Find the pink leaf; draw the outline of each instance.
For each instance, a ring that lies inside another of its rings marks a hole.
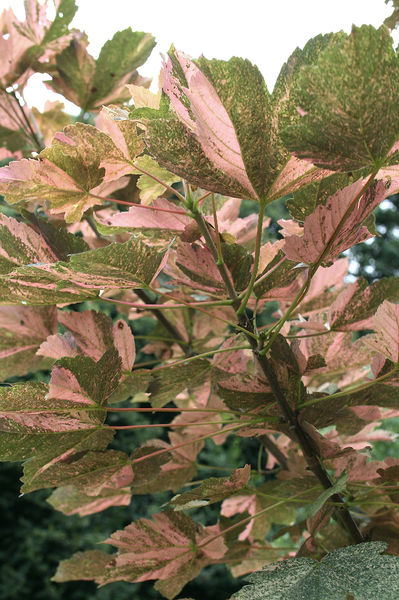
[[[374,318],[374,327],[376,334],[372,337],[368,337],[366,341],[367,345],[375,349],[396,364],[399,360],[399,305],[389,302],[385,300],[379,307]]]
[[[242,158],[240,146],[232,123],[228,114],[215,90],[209,81],[196,65],[184,54],[175,51],[175,55],[182,68],[188,83],[188,88],[183,87],[182,90],[190,102],[190,109],[193,119],[182,101],[179,83],[173,74],[172,63],[170,57],[164,67],[166,76],[165,77],[164,91],[169,97],[173,107],[190,132],[197,136],[205,154],[218,169],[239,183],[247,190],[250,197],[258,198],[248,178]]]
[[[343,251],[360,242],[372,237],[366,226],[362,224],[375,208],[388,194],[386,187],[381,181],[370,187],[352,208],[348,216],[347,211],[364,186],[364,180],[360,180],[339,191],[329,198],[325,206],[320,205],[316,207],[315,211],[305,219],[303,236],[299,237],[295,235],[287,238],[284,247],[284,252],[289,259],[308,264],[315,264],[322,256],[325,263],[331,262]]]

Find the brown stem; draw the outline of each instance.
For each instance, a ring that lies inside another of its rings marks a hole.
[[[175,339],[183,351],[186,357],[196,356],[196,354],[190,346],[191,345],[187,346],[187,343],[175,326],[164,315],[161,310],[152,309],[152,312],[162,326],[170,333],[172,338]],[[139,298],[147,304],[152,304],[151,300],[147,294],[144,290],[137,289],[135,292]]]
[[[273,394],[278,402],[284,418],[301,449],[308,466],[312,471],[325,489],[330,489],[333,485],[328,474],[321,462],[318,450],[314,443],[304,430],[299,422],[297,413],[291,408],[279,383],[274,370],[266,355],[259,353],[258,343],[254,336],[254,328],[245,311],[243,314],[238,316],[240,326],[246,330],[246,337],[252,349],[255,361],[257,362],[270,386]],[[213,257],[225,284],[228,295],[233,302],[233,308],[237,311],[239,309],[240,303],[229,274],[224,265],[217,265],[217,249],[209,230],[207,223],[201,214],[196,214],[195,219]],[[332,502],[337,502],[340,506],[333,511],[335,518],[349,534],[355,543],[363,543],[364,539],[357,525],[345,504],[343,497],[339,494],[334,494],[331,498]]]
[[[259,436],[258,438],[261,444],[265,447],[268,452],[274,456],[277,460],[282,469],[286,470],[288,467],[288,463],[287,458],[284,453],[280,450],[271,437],[265,434],[266,435]]]

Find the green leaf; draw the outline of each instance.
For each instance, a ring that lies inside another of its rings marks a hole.
[[[86,50],[87,40],[75,38],[67,48],[56,57],[57,74],[51,73],[53,79],[46,82],[51,88],[76,104],[84,111],[88,111],[98,109],[104,104],[121,101],[129,98],[129,94],[125,88],[125,84],[135,82],[138,75],[136,69],[146,61],[155,44],[155,39],[151,34],[140,32],[134,32],[130,27],[122,31],[116,32],[112,39],[106,42],[102,48],[96,61]]]
[[[113,559],[112,555],[96,550],[90,550],[83,552],[78,552],[68,559],[60,562],[57,569],[56,574],[52,577],[52,581],[58,582],[62,582],[74,580],[93,580],[93,578],[99,578],[104,574],[106,566]]]
[[[297,104],[305,114],[297,122],[285,128],[283,138],[288,148],[300,158],[309,160],[321,167],[338,171],[352,171],[363,168],[370,170],[397,162],[395,154],[387,160],[388,154],[399,137],[399,71],[398,58],[392,47],[392,40],[385,26],[377,30],[371,26],[365,26],[354,28],[349,36],[343,35],[321,53],[315,65],[303,68],[295,87],[295,96]]]
[[[98,292],[106,287],[112,289],[143,287],[150,283],[159,271],[165,258],[166,250],[158,250],[133,238],[123,244],[113,243],[105,247],[72,255],[69,262],[60,261],[56,262],[53,254],[38,235],[28,227],[9,219],[6,227],[0,229],[3,246],[7,253],[6,257],[0,257],[0,268],[5,274],[0,277],[0,304],[19,304],[23,302],[30,304],[51,304],[77,302],[98,296]],[[12,265],[18,265],[24,262],[29,264],[12,269]]]
[[[130,490],[125,486],[129,486],[133,479],[132,467],[128,457],[125,453],[112,450],[98,451],[89,451],[84,454],[71,454],[49,466],[42,472],[38,474],[34,462],[27,462],[24,467],[23,485],[20,492],[27,493],[37,489],[62,486],[73,486],[78,490],[91,497],[96,497],[105,493],[115,493],[118,489],[120,494]]]
[[[241,490],[248,482],[251,469],[248,464],[244,467],[239,469],[235,469],[229,477],[219,478],[212,477],[207,479],[194,489],[174,496],[168,504],[176,511],[185,510],[214,503],[222,500]]]
[[[375,597],[381,600],[397,600],[399,585],[399,558],[395,556],[380,555],[388,546],[383,542],[371,542],[339,549],[330,553],[320,562],[310,558],[293,558],[267,567],[263,570],[247,577],[253,585],[246,586],[232,596],[232,599],[243,600],[265,599],[270,600],[348,600],[352,598],[358,600],[370,600]]]
[[[204,359],[200,359],[183,364],[166,366],[161,369],[152,371],[138,370],[133,372],[127,376],[116,391],[110,402],[118,402],[123,400],[140,392],[148,393],[148,399],[152,406],[157,407],[161,407],[170,402],[175,400],[176,396],[187,388],[191,390],[195,389],[202,385],[206,379],[210,371],[210,362]]]
[[[68,33],[68,25],[72,20],[77,10],[77,7],[74,0],[59,0],[55,17],[45,35],[41,43],[45,45]]]
[[[149,204],[164,193],[167,188],[148,175],[142,174],[141,170],[136,169],[135,168],[132,172],[140,175],[137,185],[140,191],[140,198],[143,204]],[[170,186],[174,183],[180,181],[180,177],[159,166],[153,158],[147,155],[145,155],[138,158],[135,162],[140,169],[143,169],[156,177]]]
[[[15,307],[9,306],[0,306],[0,380],[17,375],[24,375],[30,372],[45,368],[49,365],[49,361],[36,354],[43,341],[50,335],[55,333],[57,328],[56,307],[29,307],[19,306]]]
[[[63,486],[54,490],[47,500],[52,507],[66,515],[70,515],[77,514],[82,517],[105,510],[112,506],[128,506],[131,501],[131,493],[129,488],[115,489],[108,490],[97,496],[91,496],[79,490],[73,486]]]
[[[328,499],[335,494],[338,494],[345,490],[348,480],[348,473],[343,473],[330,488],[324,490],[317,499],[317,500],[306,507],[306,511],[309,518],[313,518],[316,514],[323,506]]]

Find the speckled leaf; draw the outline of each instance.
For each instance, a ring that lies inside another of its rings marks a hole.
[[[51,263],[56,261],[57,257],[54,252],[46,242],[41,235],[28,226],[4,215],[0,213],[0,273],[5,274],[24,264],[45,263]]]
[[[46,82],[48,86],[79,106],[83,110],[87,111],[100,108],[104,104],[121,101],[129,98],[129,94],[125,88],[126,84],[135,82],[139,79],[136,69],[145,62],[155,45],[155,41],[152,35],[142,32],[133,32],[130,27],[116,33],[113,38],[105,43],[97,60],[90,56],[86,49],[87,43],[85,39],[76,38],[71,42],[70,46],[57,56],[56,60],[57,74],[52,74],[52,80]]]
[[[43,488],[66,486],[73,486],[78,490],[91,497],[109,493],[121,493],[121,488],[125,488],[130,485],[133,479],[132,465],[126,453],[111,450],[103,451],[89,451],[85,453],[72,454],[68,453],[65,457],[61,457],[57,462],[47,465],[45,470],[37,472],[34,461],[28,462],[24,465],[24,475],[22,479],[23,485],[20,492],[26,493]],[[122,491],[126,493],[126,489]]]
[[[218,562],[223,556],[227,549],[221,535],[212,541],[206,542],[219,532],[218,526],[205,527],[198,525],[189,517],[185,513],[169,511],[161,514],[154,515],[153,520],[141,519],[132,523],[123,530],[115,532],[106,542],[118,547],[119,552],[114,558],[113,564],[105,569],[105,575],[97,578],[98,583],[106,583],[119,580],[134,581],[143,581],[151,579],[161,580],[156,584],[156,589],[160,591],[162,595],[171,600],[178,594],[185,584],[198,574],[203,567],[214,562]],[[201,546],[201,552],[196,551],[196,546]]]
[[[180,280],[192,288],[220,294],[225,295],[225,287],[217,267],[211,253],[207,247],[196,243],[192,244],[181,242],[179,245],[176,257],[176,264],[188,279]],[[227,268],[238,291],[245,289],[249,281],[253,262],[253,256],[249,254],[245,248],[237,244],[229,244],[221,243],[222,253]]]
[[[98,296],[98,291],[107,288],[115,289],[140,287],[151,282],[163,266],[166,251],[152,248],[137,240],[133,239],[121,244],[114,243],[102,248],[72,255],[69,262],[49,262],[47,255],[43,261],[36,256],[26,259],[31,264],[17,268],[0,278],[0,303],[9,304],[24,302],[31,304],[51,304],[77,302]],[[12,251],[15,253],[19,242],[14,240]]]
[[[66,336],[62,335],[52,336],[40,346],[38,354],[44,356],[55,358],[59,358],[60,342],[66,341],[65,349],[74,348],[73,356],[80,353],[85,355],[98,361],[107,349],[116,348],[122,361],[122,368],[126,371],[131,371],[135,356],[135,348],[133,335],[126,321],[120,320],[114,324],[110,318],[102,312],[92,311],[75,312],[58,311],[58,321],[71,332]],[[69,352],[63,356],[70,356]]]
[[[295,558],[271,565],[259,572],[249,576],[248,579],[253,585],[246,586],[232,596],[232,599],[243,600],[251,600],[267,598],[269,600],[347,600],[351,598],[358,600],[368,600],[372,598],[383,600],[396,600],[399,587],[399,559],[395,556],[380,555],[388,545],[383,542],[369,542],[336,550],[330,553],[320,562],[310,558]]]
[[[0,50],[2,56],[7,57],[0,71],[0,76],[2,87],[6,87],[17,82],[23,86],[34,68],[39,70],[43,63],[53,62],[54,55],[65,47],[69,42],[72,36],[67,28],[77,9],[76,5],[74,0],[57,0],[53,2],[55,13],[52,22],[48,17],[49,1],[41,2],[37,0],[26,0],[25,5],[25,11],[26,17],[24,21],[19,21],[10,8],[2,13],[2,25],[7,35],[3,37]]]
[[[113,556],[98,550],[91,550],[74,554],[71,558],[61,561],[58,566],[56,574],[52,577],[52,581],[58,582],[62,582],[74,580],[92,580],[100,577],[104,574],[106,565],[113,559]]]
[[[291,216],[298,221],[304,221],[306,217],[313,213],[318,205],[325,205],[329,197],[336,193],[340,189],[342,189],[353,183],[354,179],[350,174],[344,173],[335,173],[326,178],[311,184],[298,191],[294,192],[293,197],[287,200],[286,205]]]
[[[399,77],[398,58],[392,47],[392,40],[385,26],[377,30],[371,26],[365,26],[354,28],[349,36],[343,36],[321,53],[315,65],[304,68],[299,76],[295,91],[296,102],[303,114],[299,121],[283,130],[283,138],[288,148],[300,158],[306,159],[321,167],[341,171],[352,171],[362,168],[373,169],[393,161],[388,155],[399,136]]]
[[[90,496],[72,486],[60,487],[53,491],[47,500],[52,507],[66,515],[71,515],[76,514],[82,517],[102,511],[112,506],[128,506],[131,501],[131,495],[130,488],[122,489],[107,490],[107,492],[97,496]]]
[[[302,236],[293,235],[286,238],[284,248],[287,258],[308,264],[316,263],[323,254],[323,262],[328,263],[338,257],[340,253],[354,245],[372,237],[368,229],[363,223],[376,207],[387,196],[387,189],[381,181],[370,186],[353,207],[347,216],[346,212],[363,188],[364,183],[362,179],[339,191],[328,199],[325,206],[317,206],[314,212],[305,219],[304,226],[304,231]],[[333,239],[336,230],[340,231]]]
[[[174,236],[182,234],[191,221],[188,215],[173,214],[139,207],[132,206],[128,211],[122,212],[117,212],[110,216],[106,216],[96,215],[96,224],[99,231],[105,235],[117,234],[125,232],[137,233],[140,232],[147,236],[152,234],[157,237],[162,237],[165,239],[171,240]],[[152,207],[167,210],[177,210],[176,205],[169,201],[163,198],[157,198],[152,203]]]
[[[66,127],[63,132],[56,133],[51,146],[43,150],[39,156],[39,160],[23,159],[0,169],[0,189],[9,203],[34,202],[49,202],[49,213],[64,213],[66,222],[78,221],[87,209],[101,202],[110,192],[124,186],[124,182],[119,183],[117,178],[125,173],[115,174],[114,164],[126,163],[126,159],[109,136],[94,127],[80,123]],[[111,176],[106,176],[107,168],[111,169]]]
[[[191,182],[201,187],[228,195],[255,199],[264,198],[270,201],[326,175],[325,172],[291,156],[283,146],[278,133],[279,98],[272,103],[264,81],[258,69],[247,60],[235,57],[228,61],[210,60],[201,57],[196,61],[192,61],[185,55],[172,48],[167,63],[164,68],[165,77],[164,92],[170,100],[171,111],[169,116],[162,105],[158,112],[151,110],[141,115],[147,130],[147,143],[160,164]],[[284,84],[288,87],[293,84],[288,77]],[[176,114],[180,122],[174,119]]]
[[[37,307],[11,306],[0,306],[0,380],[17,375],[24,375],[31,371],[35,371],[48,366],[48,361],[36,355],[37,350],[42,342],[57,329],[56,311],[54,307],[41,308]]]
[[[303,269],[301,268],[295,268],[298,261],[288,260],[284,255],[283,251],[279,250],[272,260],[266,266],[260,274],[254,287],[254,292],[257,298],[277,299],[281,298],[284,299],[294,297],[299,287],[297,281]]]
[[[76,399],[67,400],[55,398],[47,399],[48,388],[43,384],[28,383],[15,385],[11,387],[0,388],[0,418],[1,460],[24,460],[33,456],[38,472],[47,464],[60,458],[65,452],[74,453],[90,449],[104,449],[112,439],[113,431],[102,426],[105,414],[94,405],[95,411],[84,410],[94,403],[83,397]]]
[[[143,204],[149,204],[164,193],[167,188],[149,176],[136,169],[133,172],[140,175],[137,184],[140,191],[140,197]],[[153,158],[147,155],[137,158],[135,163],[141,170],[142,168],[170,186],[175,183],[179,182],[181,178],[159,166]]]
[[[248,482],[251,469],[249,465],[244,466],[246,467],[234,470],[229,477],[218,478],[212,477],[207,479],[196,488],[173,497],[169,504],[174,511],[187,510],[220,501],[232,495],[242,489]]]
[[[395,363],[399,363],[399,305],[390,302],[385,300],[379,307],[374,318],[373,327],[375,331],[375,336],[371,337],[366,340],[367,344],[388,358]]]
[[[209,374],[210,368],[210,363],[206,360],[199,359],[193,362],[189,362],[185,364],[166,366],[161,369],[152,371],[146,371],[138,370],[133,372],[125,378],[121,385],[121,389],[116,391],[117,401],[133,396],[139,392],[144,392],[149,394],[148,399],[153,407],[161,407],[169,402],[174,400],[176,396],[187,388],[194,389],[203,384]]]
[[[360,277],[353,283],[347,285],[329,308],[327,319],[331,329],[344,330],[350,330],[373,329],[373,316],[379,306],[384,300],[388,300],[392,302],[399,301],[399,278],[393,277],[383,278],[368,286],[367,282],[364,278]]]

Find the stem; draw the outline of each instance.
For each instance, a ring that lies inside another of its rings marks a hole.
[[[173,367],[181,364],[185,364],[194,360],[205,358],[212,355],[227,352],[244,349],[251,349],[251,347],[247,345],[234,346],[236,347],[218,349],[216,350],[212,350],[183,359],[174,362],[169,364],[163,365],[159,367],[155,367],[151,372],[156,372],[164,369],[169,367]]]
[[[204,425],[225,425],[227,422],[214,421],[212,422],[206,422],[196,423],[198,422],[176,424],[172,423],[148,424],[133,425],[119,426],[109,426],[115,430],[123,430],[138,429],[160,427],[172,428],[179,427],[188,427],[192,426],[196,427]],[[237,423],[240,421],[230,421],[227,423]]]
[[[240,316],[245,312],[248,301],[252,293],[255,282],[257,277],[259,265],[261,244],[263,229],[263,220],[266,203],[265,201],[261,201],[260,206],[258,218],[256,238],[255,246],[254,261],[253,269],[250,281],[247,289],[240,306],[237,312],[237,315]]]
[[[129,206],[132,207],[156,211],[157,212],[163,212],[171,214],[177,214],[187,216],[186,212],[178,209],[175,210],[157,207],[130,202],[110,197],[105,197],[90,193],[90,196],[99,200],[103,202],[108,201]]]
[[[394,374],[398,372],[398,368],[396,368],[391,371],[369,382],[351,389],[327,395],[321,398],[311,399],[302,403],[297,408],[300,409],[317,404],[325,400],[329,400],[338,398],[343,397],[349,394],[354,394],[367,389],[387,379]]]
[[[214,409],[205,407],[203,408],[181,408],[177,407],[169,408],[163,408],[151,407],[147,408],[123,407],[112,408],[108,407],[101,407],[101,410],[105,410],[108,412],[126,412],[149,413],[181,413],[185,412],[202,413],[214,413],[221,414],[228,413],[236,415],[237,414],[242,415],[239,410],[235,411],[230,409]],[[251,413],[244,413],[247,415],[251,415],[259,418],[259,415]],[[65,410],[64,408],[59,410]]]
[[[237,330],[241,331],[247,335],[248,333],[245,328],[242,327],[233,322],[223,318],[217,315],[215,315],[205,310],[201,307],[197,305],[195,309],[210,317],[213,319],[216,319],[228,325]],[[149,286],[148,285],[148,289],[154,293],[177,302],[174,296],[170,294],[162,292]],[[179,301],[186,306],[190,308],[192,303],[184,302],[180,297]],[[252,334],[257,341],[258,337],[254,334]],[[230,305],[233,305],[233,302],[230,302]]]
[[[138,463],[158,455],[173,451],[182,447],[220,435],[224,435],[227,431],[228,432],[234,431],[248,425],[248,423],[242,424],[220,430],[219,431],[192,439],[190,441],[179,444],[174,445],[154,452],[143,456],[133,460],[132,464]]]
[[[24,109],[24,107],[14,91],[13,90],[10,94],[15,100],[19,107],[24,120],[31,134],[31,138],[36,146],[39,153],[45,148],[44,142],[40,132],[36,131],[33,126]],[[20,92],[21,99],[23,98]],[[26,105],[26,102],[23,103]],[[33,115],[30,116],[33,118]]]
[[[133,167],[140,172],[148,176],[158,183],[160,184],[170,191],[175,195],[184,203],[185,199],[183,195],[181,194],[171,186],[166,183],[154,175],[140,167],[138,167],[136,163],[133,163]]]
[[[258,438],[262,446],[264,446],[268,452],[274,456],[277,460],[282,469],[287,470],[288,464],[287,458],[284,453],[280,450],[271,437],[266,435],[263,435]]]
[[[257,338],[254,334],[253,326],[245,311],[241,314],[237,313],[241,304],[224,264],[218,265],[219,271],[225,284],[228,295],[233,302],[233,306],[238,316],[240,326],[245,330],[247,339],[251,347],[254,359],[260,367],[279,405],[285,420],[302,451],[307,464],[325,489],[329,489],[334,485],[321,462],[318,448],[304,430],[298,420],[298,413],[292,409],[281,388],[274,370],[264,352],[259,350]],[[364,539],[357,525],[345,504],[341,495],[335,494],[331,496],[331,501],[339,503],[340,507],[335,510],[334,514],[336,519],[349,534],[355,543],[362,543]],[[208,229],[208,224],[200,213],[196,211],[193,215],[213,256],[214,260],[217,261],[217,249]],[[312,270],[310,270],[305,284],[295,299],[298,303],[306,294],[311,283]],[[282,319],[279,327],[272,337],[274,340],[285,321],[297,305],[294,301],[284,319]],[[269,348],[273,342],[269,342]],[[362,192],[364,193],[366,185]]]
[[[146,303],[145,305],[136,303],[109,298],[100,297],[101,299],[106,301],[129,306],[133,308],[149,310],[155,309],[159,310],[176,309],[187,308],[185,307],[196,309],[199,307],[209,307],[228,306],[232,305],[230,300],[216,301],[211,301],[195,302],[183,304],[152,304]]]
[[[218,223],[217,214],[214,196],[214,192],[211,195],[213,215],[214,219],[215,234],[216,238],[217,254],[217,263],[215,263],[219,266],[225,263],[223,257],[220,237]]]
[[[152,309],[154,315],[162,326],[170,333],[172,338],[175,339],[178,344],[181,348],[185,355],[185,356],[190,357],[194,355],[192,348],[188,346],[186,341],[177,329],[174,324],[169,321],[162,312],[161,310],[157,309]],[[138,297],[145,303],[151,303],[151,301],[147,294],[144,290],[137,289],[135,291]]]

